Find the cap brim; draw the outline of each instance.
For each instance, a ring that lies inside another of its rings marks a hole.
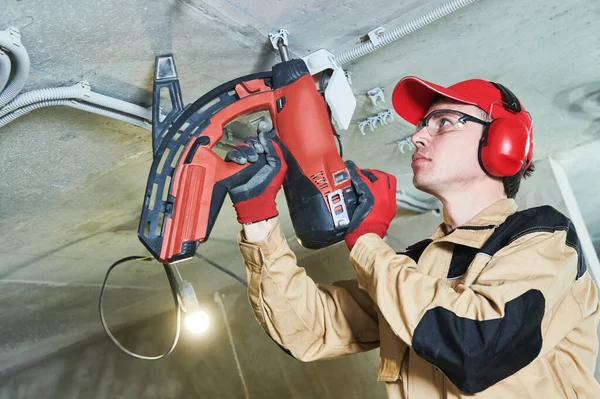
[[[400,80],[394,89],[392,95],[392,104],[396,112],[404,119],[415,126],[425,115],[435,97],[440,95],[459,102],[476,105],[476,104],[461,98],[449,89],[424,80],[413,76],[409,76]]]

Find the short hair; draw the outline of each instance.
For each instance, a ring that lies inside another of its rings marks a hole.
[[[532,161],[525,170],[525,166],[516,174],[512,176],[507,177],[503,177],[504,190],[508,198],[515,198],[519,190],[522,179],[527,179],[532,175],[535,170],[535,166]]]

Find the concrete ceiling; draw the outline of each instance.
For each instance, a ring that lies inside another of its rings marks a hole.
[[[3,242],[0,266],[0,333],[1,363],[5,368],[82,337],[99,332],[96,305],[98,289],[108,265],[123,256],[146,253],[136,237],[139,214],[152,155],[150,132],[124,123],[70,109],[53,108],[36,111],[0,129],[0,238]],[[267,70],[279,59],[266,40],[268,33],[283,27],[290,31],[290,51],[298,57],[324,47],[336,54],[356,46],[359,37],[379,26],[391,29],[445,3],[441,0],[392,0],[332,2],[311,1],[169,0],[105,1],[3,0],[0,28],[18,26],[32,62],[31,75],[25,90],[67,85],[86,79],[96,91],[141,105],[150,106],[154,56],[174,52],[186,103],[221,83],[241,75]],[[499,81],[515,91],[534,117],[536,158],[555,156],[564,165],[592,236],[600,242],[600,217],[596,208],[600,194],[593,171],[600,170],[597,145],[600,138],[600,23],[600,3],[583,0],[561,1],[482,0],[345,67],[352,73],[353,89],[359,105],[354,122],[392,106],[388,98],[399,77],[412,74],[446,85],[472,76]],[[171,306],[159,265],[144,262],[114,274],[108,304],[114,324],[149,315]],[[401,154],[394,141],[411,135],[410,126],[396,118],[396,122],[362,136],[355,125],[341,133],[345,156],[364,167],[380,168],[395,173],[408,190],[410,183],[410,153]],[[200,248],[201,254],[243,275],[243,268],[234,239],[238,228],[231,206],[226,202],[209,242]],[[185,263],[181,269],[204,295],[236,282],[197,258]],[[374,108],[365,92],[376,85],[385,89],[386,103]],[[283,199],[279,200],[283,222],[295,249],[302,255],[307,253],[294,242]]]

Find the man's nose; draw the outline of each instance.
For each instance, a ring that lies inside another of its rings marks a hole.
[[[411,141],[415,147],[424,147],[430,144],[431,137],[427,131],[427,128],[424,126],[419,130],[414,133],[411,138]]]

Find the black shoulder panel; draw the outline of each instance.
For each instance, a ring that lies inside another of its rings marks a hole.
[[[583,255],[580,242],[573,224],[571,220],[554,208],[546,205],[517,212],[507,218],[505,222],[501,224],[483,246],[479,252],[492,256],[499,250],[521,237],[527,234],[538,232],[554,232],[562,230],[567,232],[566,244],[574,248],[578,254],[578,267],[577,280],[585,273],[587,267]]]
[[[538,355],[542,346],[541,322],[545,311],[545,302],[542,292],[532,289],[505,304],[505,314],[503,318],[481,321],[460,317],[448,310],[438,306],[427,311],[415,329],[412,341],[413,348],[417,354],[437,367],[462,391],[471,394],[480,392],[518,371],[533,361]]]
[[[472,262],[477,253],[481,251],[477,248],[475,248],[459,244],[455,244],[447,277],[449,279],[456,278],[464,275]]]
[[[405,255],[409,257],[418,263],[419,259],[423,252],[427,247],[433,240],[429,239],[425,239],[410,246],[406,248],[406,252],[396,253],[400,255]]]

